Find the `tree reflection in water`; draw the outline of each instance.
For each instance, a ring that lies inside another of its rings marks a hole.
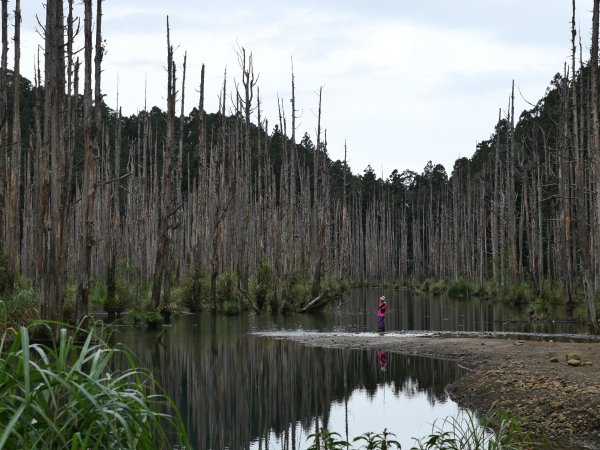
[[[161,384],[175,400],[184,417],[194,449],[305,448],[307,435],[317,427],[329,427],[332,408],[337,404],[347,406],[353,392],[361,391],[372,399],[383,386],[397,398],[401,393],[409,398],[421,393],[430,405],[447,402],[444,387],[459,376],[461,370],[456,364],[445,361],[387,353],[384,371],[381,366],[382,355],[375,351],[356,351],[308,347],[292,342],[248,335],[245,319],[200,315],[181,319],[157,341],[157,335],[143,331],[123,332],[122,339],[139,357],[141,364],[153,370]],[[425,420],[431,424],[437,417],[431,417]],[[269,438],[277,440],[278,444],[269,443]],[[395,400],[388,397],[388,405]]]

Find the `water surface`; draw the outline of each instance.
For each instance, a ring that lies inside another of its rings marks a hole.
[[[373,333],[377,330],[376,307],[379,296],[385,295],[389,305],[386,326],[389,333],[445,331],[541,333],[580,333],[585,331],[581,325],[560,321],[567,316],[561,309],[548,307],[545,311],[550,319],[540,322],[526,320],[529,311],[504,303],[477,299],[451,300],[444,296],[415,295],[405,290],[379,289],[361,289],[348,292],[328,310],[312,314],[273,315],[269,313],[236,317],[212,316],[206,313],[178,317],[166,333],[154,333],[138,330],[122,330],[122,339],[138,356],[142,365],[151,369],[181,410],[194,449],[305,449],[309,446],[308,435],[323,426],[340,433],[344,438],[352,438],[367,431],[380,432],[386,427],[397,435],[404,449],[414,444],[411,438],[427,436],[433,422],[457,414],[458,408],[443,389],[464,372],[455,362],[373,351],[316,348],[262,335],[308,333]]]

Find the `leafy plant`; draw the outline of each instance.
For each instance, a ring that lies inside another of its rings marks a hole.
[[[262,310],[266,304],[270,304],[274,295],[272,287],[274,278],[274,272],[271,264],[267,260],[263,260],[257,270],[256,275],[250,278],[248,291],[250,299],[255,303],[260,310]]]
[[[2,317],[4,319],[0,325],[0,332],[11,327],[17,329],[19,326],[29,324],[39,316],[39,308],[37,296],[33,288],[28,287],[26,288],[19,288],[12,294],[4,297],[0,297],[0,301],[3,305]]]
[[[57,340],[48,346],[30,342],[28,328],[21,327],[15,337],[9,350],[0,356],[0,388],[4,398],[0,405],[0,448],[105,449],[119,449],[124,448],[151,449],[172,447],[167,430],[171,428],[175,429],[182,445],[189,446],[182,420],[172,400],[165,396],[156,394],[158,387],[150,372],[136,368],[130,354],[123,349],[108,347],[100,329],[95,323],[90,330],[61,328]],[[120,357],[128,365],[126,370],[114,371],[112,367],[116,357]]]
[[[364,448],[367,450],[389,450],[394,448],[401,449],[401,444],[393,438],[395,437],[395,434],[390,432],[385,428],[382,433],[377,434],[370,432],[368,432],[358,437],[354,438],[353,442],[364,441],[366,446],[360,448]]]
[[[233,301],[227,300],[220,306],[221,312],[226,315],[236,315],[240,313],[240,310],[237,302]]]
[[[196,312],[201,311],[204,306],[208,303],[210,290],[209,281],[201,277],[196,278],[195,270],[188,270],[181,275],[178,285],[171,291],[171,299],[174,303],[186,307],[192,312]]]
[[[226,301],[237,301],[238,297],[238,282],[237,273],[229,271],[218,276],[216,289],[217,301],[218,304],[222,304]]]
[[[467,298],[471,292],[471,288],[469,284],[466,280],[461,279],[451,284],[448,289],[447,293],[449,298],[457,299],[458,298]]]
[[[308,439],[314,440],[308,450],[343,450],[347,449],[350,444],[346,441],[343,441],[338,433],[334,432],[331,432],[325,428],[323,428],[318,431],[308,436]]]

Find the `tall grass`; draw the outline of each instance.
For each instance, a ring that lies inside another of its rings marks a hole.
[[[56,340],[48,344],[31,342],[28,329],[22,326],[16,334],[9,349],[0,355],[0,391],[3,397],[0,407],[0,449],[35,448],[70,449],[141,449],[174,448],[168,430],[173,430],[180,444],[189,449],[186,433],[180,416],[171,399],[156,393],[159,389],[150,372],[136,368],[129,353],[122,348],[111,348],[102,338],[100,330],[94,323],[91,330],[61,328]],[[127,370],[114,370],[114,362],[118,356],[127,363]],[[4,347],[5,333],[0,344]]]
[[[463,411],[456,416],[452,416],[440,421],[434,422],[430,435],[423,439],[415,439],[417,446],[410,450],[519,450],[524,448],[525,436],[519,425],[515,420],[495,415],[488,416],[479,421],[473,413]]]
[[[0,322],[0,334],[5,332],[8,329],[18,329],[20,326],[29,324],[39,317],[38,299],[33,287],[18,287],[12,294],[0,297],[0,318],[3,318]]]

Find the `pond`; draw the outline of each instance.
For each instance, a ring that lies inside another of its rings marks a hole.
[[[318,427],[326,427],[350,439],[368,431],[381,432],[385,427],[396,434],[403,448],[411,448],[413,437],[423,437],[430,433],[433,421],[458,414],[458,406],[448,398],[444,388],[464,372],[455,362],[373,351],[313,348],[283,339],[274,339],[268,334],[280,336],[308,332],[374,332],[376,328],[375,311],[378,297],[385,293],[389,304],[387,330],[488,331],[529,331],[527,327],[541,326],[539,331],[575,332],[575,324],[532,324],[503,320],[507,317],[518,317],[518,310],[502,304],[487,304],[478,300],[454,301],[441,297],[415,296],[406,291],[367,289],[348,292],[341,303],[327,311],[314,314],[215,316],[206,313],[178,316],[163,334],[134,330],[122,330],[120,339],[137,354],[142,365],[151,369],[181,410],[194,449],[306,449],[309,445],[308,436]]]

